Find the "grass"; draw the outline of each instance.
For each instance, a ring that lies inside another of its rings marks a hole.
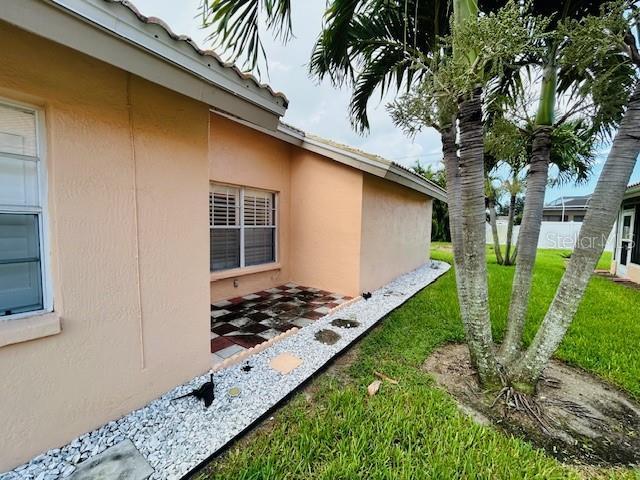
[[[479,426],[459,412],[451,397],[434,386],[431,377],[420,368],[433,349],[444,343],[464,340],[456,297],[454,275],[451,271],[388,316],[380,326],[368,334],[355,349],[338,362],[343,365],[321,374],[304,392],[298,394],[261,428],[231,448],[224,457],[199,474],[199,479],[356,479],[545,478],[640,478],[640,473],[622,469],[579,469],[564,465],[524,441],[504,434],[494,428]],[[558,357],[605,377],[640,399],[640,323],[632,309],[640,303],[640,293],[594,276],[576,319],[558,353]],[[527,334],[529,340],[542,317],[564,269],[565,260],[559,251],[540,251],[535,271],[535,282]],[[494,257],[489,259],[491,309],[496,337],[501,338],[504,327],[513,268],[496,265]],[[377,396],[367,398],[366,387],[373,379],[374,369],[400,380],[398,386],[384,384]],[[433,258],[450,261],[452,256],[446,245],[434,245]]]

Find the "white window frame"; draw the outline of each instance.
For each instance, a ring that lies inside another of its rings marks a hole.
[[[24,160],[37,162],[37,174],[39,207],[19,207],[4,205],[0,205],[0,213],[36,214],[38,218],[41,280],[42,285],[43,309],[2,316],[0,316],[0,322],[13,320],[53,312],[53,295],[49,249],[50,242],[49,237],[48,194],[47,156],[44,112],[42,108],[2,97],[0,97],[0,104],[35,114],[36,142],[37,151],[36,157],[32,157],[8,154],[8,156],[14,156]]]
[[[240,233],[239,247],[240,249],[240,258],[239,267],[231,267],[233,268],[212,271],[209,273],[218,273],[232,270],[258,268],[268,265],[273,265],[278,263],[279,259],[279,193],[275,191],[247,186],[243,186],[217,182],[210,182],[210,190],[215,186],[227,187],[238,189],[239,193],[238,199],[239,203],[239,227],[209,225],[210,231],[214,229],[239,229]],[[274,260],[270,262],[260,264],[245,266],[245,228],[266,228],[274,230]],[[245,190],[253,190],[273,194],[274,198],[274,226],[244,226],[244,204]]]

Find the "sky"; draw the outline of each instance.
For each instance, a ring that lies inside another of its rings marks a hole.
[[[441,145],[438,133],[431,128],[411,139],[394,126],[386,110],[386,104],[393,99],[388,96],[381,100],[379,96],[371,99],[369,106],[369,117],[371,129],[367,135],[360,135],[352,129],[348,116],[350,92],[346,89],[338,90],[328,82],[319,83],[308,75],[308,64],[313,46],[321,29],[321,21],[327,0],[299,0],[293,2],[292,14],[294,37],[286,45],[272,40],[270,34],[262,35],[269,63],[269,77],[263,76],[262,81],[270,84],[272,88],[285,94],[289,100],[289,106],[283,121],[307,132],[356,147],[410,167],[418,160],[424,165],[441,166]],[[200,29],[200,21],[197,16],[200,0],[134,0],[134,4],[144,15],[158,17],[164,20],[175,33],[189,35],[202,47],[211,47],[206,42],[207,31]],[[602,146],[590,181],[580,186],[570,184],[547,189],[546,200],[552,200],[562,195],[583,195],[593,192],[609,147]],[[632,182],[640,182],[640,162],[632,175]]]

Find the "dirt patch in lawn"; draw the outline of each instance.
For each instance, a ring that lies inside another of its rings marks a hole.
[[[486,392],[480,388],[466,345],[449,344],[436,350],[425,362],[424,369],[435,376],[437,383],[455,397],[462,409],[480,423],[494,425],[509,433],[525,439],[562,461],[568,463],[605,466],[629,466],[640,465],[640,406],[622,392],[580,369],[574,368],[554,360],[547,369],[531,404],[535,413],[530,412],[516,399],[509,399],[507,404],[504,396],[493,404],[499,392]]]

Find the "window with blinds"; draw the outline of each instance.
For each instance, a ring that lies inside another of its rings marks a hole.
[[[276,211],[276,194],[272,192],[224,185],[211,185],[209,201],[210,221],[210,271],[217,271],[276,262],[276,240],[277,236]]]
[[[40,190],[40,174],[41,168],[38,150],[36,112],[11,105],[0,103],[0,317],[44,309],[43,290],[43,268],[41,256],[42,220],[43,211]]]

